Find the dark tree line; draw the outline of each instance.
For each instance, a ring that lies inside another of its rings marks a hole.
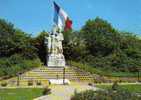
[[[123,32],[116,30],[118,29],[113,28],[111,24],[106,21],[102,19],[97,17],[96,19],[88,20],[84,26],[82,27],[80,31],[69,31],[64,33],[65,39],[63,43],[64,49],[64,53],[67,60],[71,60],[89,64],[94,67],[103,69],[104,70],[120,71],[125,72],[134,72],[138,71],[139,68],[141,68],[141,40],[135,34],[127,32]]]
[[[22,73],[25,71],[35,67],[41,66],[41,63],[38,57],[37,52],[37,48],[33,44],[33,38],[28,34],[19,29],[15,28],[13,24],[6,21],[2,19],[0,19],[0,77],[3,76],[6,78],[17,75],[17,74]]]
[[[134,72],[141,68],[141,40],[135,34],[127,32],[123,32],[119,31],[112,26],[111,24],[106,21],[102,19],[97,17],[96,19],[92,19],[88,20],[85,24],[79,31],[69,30],[67,32],[63,32],[64,36],[63,47],[64,54],[67,61],[71,60],[83,63],[86,63],[92,66],[92,67],[99,68],[103,70],[119,71],[126,72]],[[0,68],[3,68],[0,72],[4,70],[5,72],[6,73],[7,67],[8,65],[9,67],[8,68],[15,68],[14,72],[12,73],[16,73],[19,71],[15,71],[15,70],[19,70],[17,66],[21,65],[23,65],[19,63],[26,63],[22,61],[24,60],[30,60],[31,62],[35,60],[35,59],[42,62],[42,64],[46,64],[46,60],[47,50],[45,42],[45,37],[48,36],[48,32],[42,31],[37,37],[33,37],[19,29],[15,28],[13,24],[6,21],[2,19],[0,19]],[[21,62],[17,60],[14,60],[17,62],[13,63],[13,59],[22,59]],[[7,61],[2,59],[7,59],[10,61],[4,62]],[[7,74],[2,74],[3,75],[8,75],[8,72]],[[24,66],[22,70],[26,67]]]

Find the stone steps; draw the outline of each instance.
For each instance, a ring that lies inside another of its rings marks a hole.
[[[47,79],[45,80],[52,79],[62,79],[63,77],[63,68],[55,68],[57,67],[53,68],[43,67],[42,68],[38,68],[28,72],[21,75],[20,79],[23,80],[36,80]],[[93,78],[89,73],[85,72],[73,67],[69,67],[65,68],[65,78],[70,79],[68,80],[81,81],[92,81],[93,79]]]

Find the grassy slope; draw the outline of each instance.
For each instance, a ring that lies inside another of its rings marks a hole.
[[[140,84],[136,84],[128,85],[130,84],[126,85],[119,85],[120,88],[126,90],[130,92],[134,92],[141,93],[141,85]],[[103,88],[104,89],[108,89],[112,88],[112,85],[96,85],[96,87]]]
[[[93,69],[91,66],[84,64],[72,61],[71,62],[71,66],[74,66],[84,70],[93,74],[97,74],[106,76],[117,77],[138,77],[138,73],[122,72],[115,72],[103,70],[96,68],[93,67]]]
[[[34,100],[32,99],[40,96],[42,95],[42,93],[43,89],[37,88],[20,88],[16,89],[0,89],[0,100]]]

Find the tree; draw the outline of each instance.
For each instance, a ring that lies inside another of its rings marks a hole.
[[[32,37],[28,34],[19,29],[15,28],[14,29],[14,25],[4,20],[0,19],[0,76],[7,78],[17,75],[17,73],[22,72],[23,72],[37,66],[39,67],[41,63],[37,56],[36,49],[32,43]]]
[[[33,58],[37,55],[35,55],[36,50],[35,49],[31,44],[31,36],[24,32],[19,29],[14,28],[14,25],[4,20],[1,20],[0,18],[0,57],[6,57],[6,56],[8,57],[16,53],[20,53],[21,55],[26,56],[29,58]]]
[[[112,28],[111,24],[110,24],[106,21],[101,19],[98,17],[94,20],[88,20],[84,26],[82,27],[81,32],[82,35],[86,42],[88,48],[90,52],[90,54],[92,54],[94,56],[100,55],[103,56],[109,55],[113,50],[115,46],[116,45],[117,45],[114,41],[113,43],[113,38],[117,38],[114,36],[118,35],[116,34],[116,30],[113,28]]]
[[[14,25],[10,23],[5,21],[6,20],[0,19],[0,54],[1,58],[3,56],[8,56],[10,52],[12,52],[14,48],[14,45],[12,40],[12,36],[13,36],[15,31],[14,26]]]
[[[14,45],[15,49],[14,53],[18,53],[22,55],[28,59],[30,58],[31,59],[37,58],[37,47],[36,49],[32,43],[32,39],[33,40],[31,36],[22,31],[18,29],[16,29],[15,32],[14,36],[13,34],[13,39],[15,46]]]
[[[83,38],[81,36],[80,32],[69,30],[71,31],[67,31],[62,34],[64,34],[64,38],[63,45],[64,54],[67,60],[74,60],[81,61],[87,53],[85,42]]]
[[[48,33],[44,31],[42,31],[37,37],[33,39],[33,44],[37,49],[37,54],[43,63],[46,65],[47,61],[46,63],[47,49],[47,44],[44,42],[48,41],[46,39],[47,36],[48,38]]]

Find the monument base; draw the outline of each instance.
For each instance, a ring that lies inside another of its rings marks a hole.
[[[59,85],[68,84],[69,86],[70,82],[68,79],[66,79],[62,80],[64,79],[49,79],[49,83],[51,84],[55,84]],[[64,81],[64,82],[63,83],[63,81]]]
[[[47,66],[50,67],[65,67],[65,59],[63,54],[49,54],[48,57]]]

